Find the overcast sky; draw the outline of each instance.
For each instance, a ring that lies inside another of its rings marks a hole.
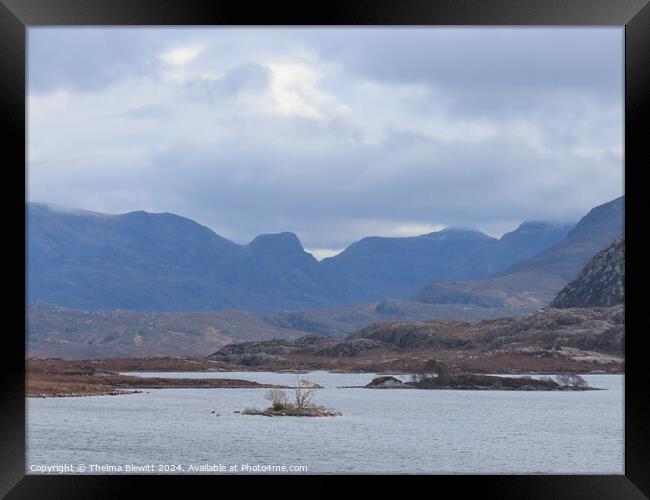
[[[575,221],[591,208],[623,194],[623,28],[434,28],[296,29],[218,28],[202,29],[30,28],[28,43],[28,196],[29,200],[111,213],[141,210],[176,213],[193,219],[241,244],[260,233],[294,231],[307,249],[322,258],[367,235],[418,235],[449,226],[477,228],[497,237],[526,220]]]

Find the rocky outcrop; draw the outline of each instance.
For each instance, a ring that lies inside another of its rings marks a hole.
[[[383,376],[375,378],[369,383],[364,388],[414,388],[411,384],[403,382],[395,377],[391,376]]]
[[[301,342],[290,340],[275,339],[267,341],[234,343],[225,346],[215,353],[209,356],[210,359],[215,356],[244,355],[260,354],[260,353],[280,355],[294,352],[307,345],[316,345],[327,341],[327,337],[318,338],[317,336],[305,336]]]
[[[210,355],[208,359],[226,364],[252,367],[291,368],[311,365],[322,367],[328,359],[340,363],[345,358],[345,363],[354,362],[354,358],[397,359],[405,353],[416,358],[432,351],[452,353],[456,356],[502,356],[506,355],[553,358],[598,363],[622,363],[625,340],[624,305],[609,307],[556,309],[546,308],[523,317],[505,317],[483,320],[476,323],[452,320],[434,320],[427,322],[381,322],[362,329],[341,342],[324,335],[313,334],[293,340],[276,340],[261,342],[247,342],[228,345]]]
[[[372,350],[382,348],[389,349],[393,347],[383,342],[367,339],[352,339],[340,342],[323,335],[314,334],[305,336],[294,340],[276,340],[261,342],[247,342],[228,345],[208,356],[208,359],[229,364],[248,366],[256,366],[273,364],[281,366],[289,366],[290,362],[285,356],[290,354],[307,355],[326,357],[350,357],[362,355]]]
[[[481,321],[475,325],[478,334],[472,338],[475,343],[482,345],[484,349],[495,350],[519,351],[523,349],[537,348],[550,351],[559,350],[563,347],[571,347],[583,350],[594,350],[620,353],[624,352],[624,334],[625,330],[623,305],[607,308],[544,309],[530,315],[518,318],[502,318]]]
[[[392,322],[378,323],[362,329],[348,337],[348,339],[368,339],[381,342],[403,349],[438,347],[448,348],[461,347],[466,344],[467,340],[455,335],[462,329],[471,326],[471,322],[450,320],[435,320],[428,322],[417,323],[409,322]]]
[[[371,350],[380,349],[392,349],[393,346],[384,342],[362,338],[357,339],[355,338],[346,341],[329,343],[322,345],[313,351],[313,354],[319,356],[337,357],[350,356],[357,356],[365,354]]]
[[[623,237],[599,253],[586,265],[577,278],[566,286],[551,303],[551,307],[558,308],[608,306],[624,303],[625,271],[625,243]]]

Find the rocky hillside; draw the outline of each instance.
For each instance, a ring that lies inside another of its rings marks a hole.
[[[558,308],[605,306],[610,306],[624,303],[625,263],[625,240],[621,238],[599,253],[586,265],[577,278],[566,286],[551,303],[551,307]]]
[[[387,343],[401,349],[408,349],[439,346],[448,348],[463,347],[478,347],[489,350],[502,349],[514,350],[533,347],[547,349],[553,349],[564,346],[588,349],[597,348],[609,352],[621,352],[623,348],[624,322],[622,307],[592,309],[580,308],[561,310],[548,308],[522,317],[504,317],[484,320],[474,323],[446,320],[438,320],[421,323],[405,323],[393,322],[376,324],[363,329],[347,338],[356,339],[363,338]]]
[[[592,370],[606,364],[609,369],[621,370],[624,348],[624,308],[620,305],[607,308],[544,309],[522,317],[506,317],[483,320],[476,323],[451,320],[436,320],[424,322],[385,322],[372,325],[357,332],[340,341],[321,335],[312,335],[293,340],[279,340],[242,343],[226,346],[209,356],[210,360],[227,364],[271,368],[333,368],[390,370],[415,366],[429,358],[443,359],[452,364],[461,364],[482,367],[486,370],[504,369],[514,363],[519,369],[541,367],[551,371],[568,367]]]
[[[413,349],[434,347],[455,348],[468,345],[470,340],[466,334],[473,324],[465,321],[447,320],[435,320],[426,322],[390,322],[374,324],[359,331],[349,336],[345,341],[352,341],[360,339],[365,339],[385,343],[400,349]]]
[[[545,352],[570,348],[591,351],[622,354],[624,350],[624,336],[625,330],[623,306],[599,308],[582,308],[560,309],[546,308],[524,317],[490,319],[481,321],[475,325],[477,334],[472,340],[490,350],[504,349],[512,351],[545,353]]]

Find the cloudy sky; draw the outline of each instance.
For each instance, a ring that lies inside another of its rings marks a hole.
[[[233,28],[187,29],[133,28],[29,28],[28,38],[28,196],[29,200],[111,213],[141,210],[176,213],[193,219],[241,244],[261,233],[292,231],[320,258],[368,235],[418,235],[449,226],[477,228],[497,237],[526,220],[576,220],[591,208],[623,194],[623,28],[392,28],[284,29]]]

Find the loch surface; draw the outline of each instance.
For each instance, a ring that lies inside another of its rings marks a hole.
[[[590,386],[606,389],[601,391],[559,392],[343,389],[338,386],[366,385],[375,375],[314,372],[300,375],[323,386],[313,402],[343,412],[343,416],[315,418],[247,416],[236,412],[248,406],[266,407],[265,389],[151,389],[139,394],[61,398],[29,398],[27,402],[27,474],[34,474],[37,466],[64,464],[84,465],[87,474],[91,465],[155,465],[181,466],[174,472],[191,473],[189,465],[252,466],[267,465],[304,466],[307,473],[560,474],[623,474],[624,375],[585,375]],[[140,376],[240,378],[265,383],[292,385],[297,375],[288,373],[249,372],[139,373]]]

